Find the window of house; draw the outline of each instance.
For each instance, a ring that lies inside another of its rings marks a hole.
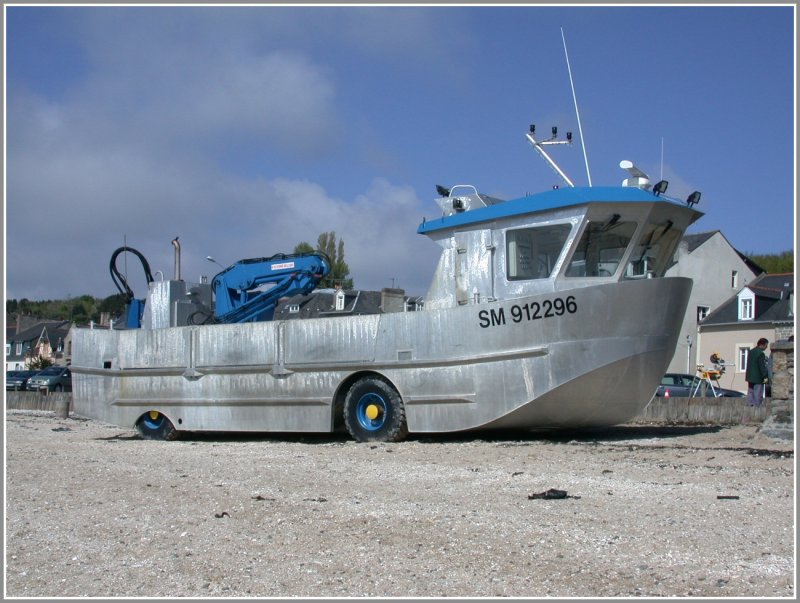
[[[288,307],[288,311],[293,314],[295,313],[299,313],[300,309],[300,308],[299,304],[290,304]]]
[[[698,305],[697,308],[697,323],[701,322],[710,312],[710,307],[706,306]]]
[[[16,355],[18,356],[22,355],[23,348],[23,344],[22,342],[18,342],[16,345]]]
[[[6,345],[6,355],[9,356],[10,356],[11,352],[11,345],[12,344],[8,343]]]
[[[738,286],[738,271],[734,269],[731,273],[731,288],[736,289]]]
[[[741,298],[739,306],[739,320],[753,320],[753,298]]]
[[[736,348],[737,350],[737,362],[736,371],[742,373],[746,371],[747,362],[747,358],[750,347],[746,344],[737,344]]]
[[[344,310],[345,304],[345,294],[343,290],[340,289],[336,291],[335,300],[335,308],[338,312]]]
[[[604,222],[589,222],[574,253],[566,272],[566,277],[608,277],[614,275],[637,227],[637,222],[621,222],[619,214],[615,214]]]
[[[555,224],[507,231],[506,238],[507,277],[509,281],[520,280],[528,280],[548,278],[552,273],[571,230],[571,224]]]

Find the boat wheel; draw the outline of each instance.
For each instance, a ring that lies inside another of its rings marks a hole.
[[[408,433],[405,418],[405,413],[402,401],[396,390],[384,380],[376,377],[361,378],[349,390],[344,403],[344,417],[347,430],[354,439],[361,442],[374,441],[401,441]]]
[[[149,411],[140,417],[136,426],[140,434],[144,439],[163,440],[176,440],[179,436],[179,432],[176,431],[171,421],[164,415],[157,411]]]

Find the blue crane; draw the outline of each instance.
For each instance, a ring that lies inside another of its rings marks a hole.
[[[330,260],[321,251],[304,254],[277,254],[267,258],[257,258],[240,260],[215,276],[212,282],[212,289],[215,299],[215,322],[224,323],[239,323],[272,320],[275,308],[280,298],[300,294],[308,294],[317,287],[321,279],[329,273],[331,268]]]
[[[173,306],[191,305],[194,310],[189,316],[186,324],[225,323],[240,323],[272,320],[275,308],[281,298],[299,294],[306,295],[315,289],[319,283],[331,270],[331,261],[323,252],[315,252],[296,254],[278,254],[264,258],[242,259],[220,272],[212,279],[211,290],[214,298],[188,300],[185,285],[176,274],[176,280],[166,283],[154,282],[148,262],[140,252],[130,247],[124,246],[116,250],[111,257],[110,268],[112,279],[119,290],[125,297],[126,308],[125,327],[131,329],[142,328],[146,300],[135,297],[124,276],[116,267],[117,257],[124,252],[130,252],[137,256],[142,264],[149,289],[148,298],[155,296],[155,311],[172,311]],[[169,298],[166,305],[163,298],[165,293]]]

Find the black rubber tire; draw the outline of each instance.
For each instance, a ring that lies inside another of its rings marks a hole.
[[[169,419],[161,413],[155,412],[155,418],[149,412],[142,415],[137,422],[136,427],[140,435],[143,439],[158,440],[165,440],[169,441],[178,439],[180,434]]]
[[[364,377],[356,382],[347,393],[344,405],[344,421],[348,432],[357,442],[397,442],[403,440],[408,434],[404,406],[399,394],[389,383],[378,377]],[[370,419],[368,410],[377,411],[378,415]]]

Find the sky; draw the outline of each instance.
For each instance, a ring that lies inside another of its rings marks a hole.
[[[563,184],[524,138],[532,122],[539,132],[574,132],[573,145],[553,150],[554,158],[578,186],[617,185],[627,176],[618,163],[630,159],[653,178],[669,180],[667,195],[682,199],[698,189],[703,216],[688,232],[720,231],[742,253],[778,253],[795,248],[795,15],[793,6],[538,6],[521,6],[41,6],[5,5],[5,298],[62,299],[87,294],[102,298],[118,293],[109,273],[110,255],[123,244],[144,254],[157,278],[175,278],[173,238],[180,237],[182,278],[193,283],[220,270],[207,256],[226,266],[239,260],[292,252],[299,242],[315,243],[320,233],[334,231],[341,240],[356,288],[372,290],[395,286],[414,296],[426,294],[441,248],[415,231],[423,219],[438,216],[435,185],[469,184],[490,195],[508,200]],[[118,261],[137,297],[145,298],[146,286],[138,258],[125,253]],[[576,115],[562,33],[566,44],[580,119]]]

